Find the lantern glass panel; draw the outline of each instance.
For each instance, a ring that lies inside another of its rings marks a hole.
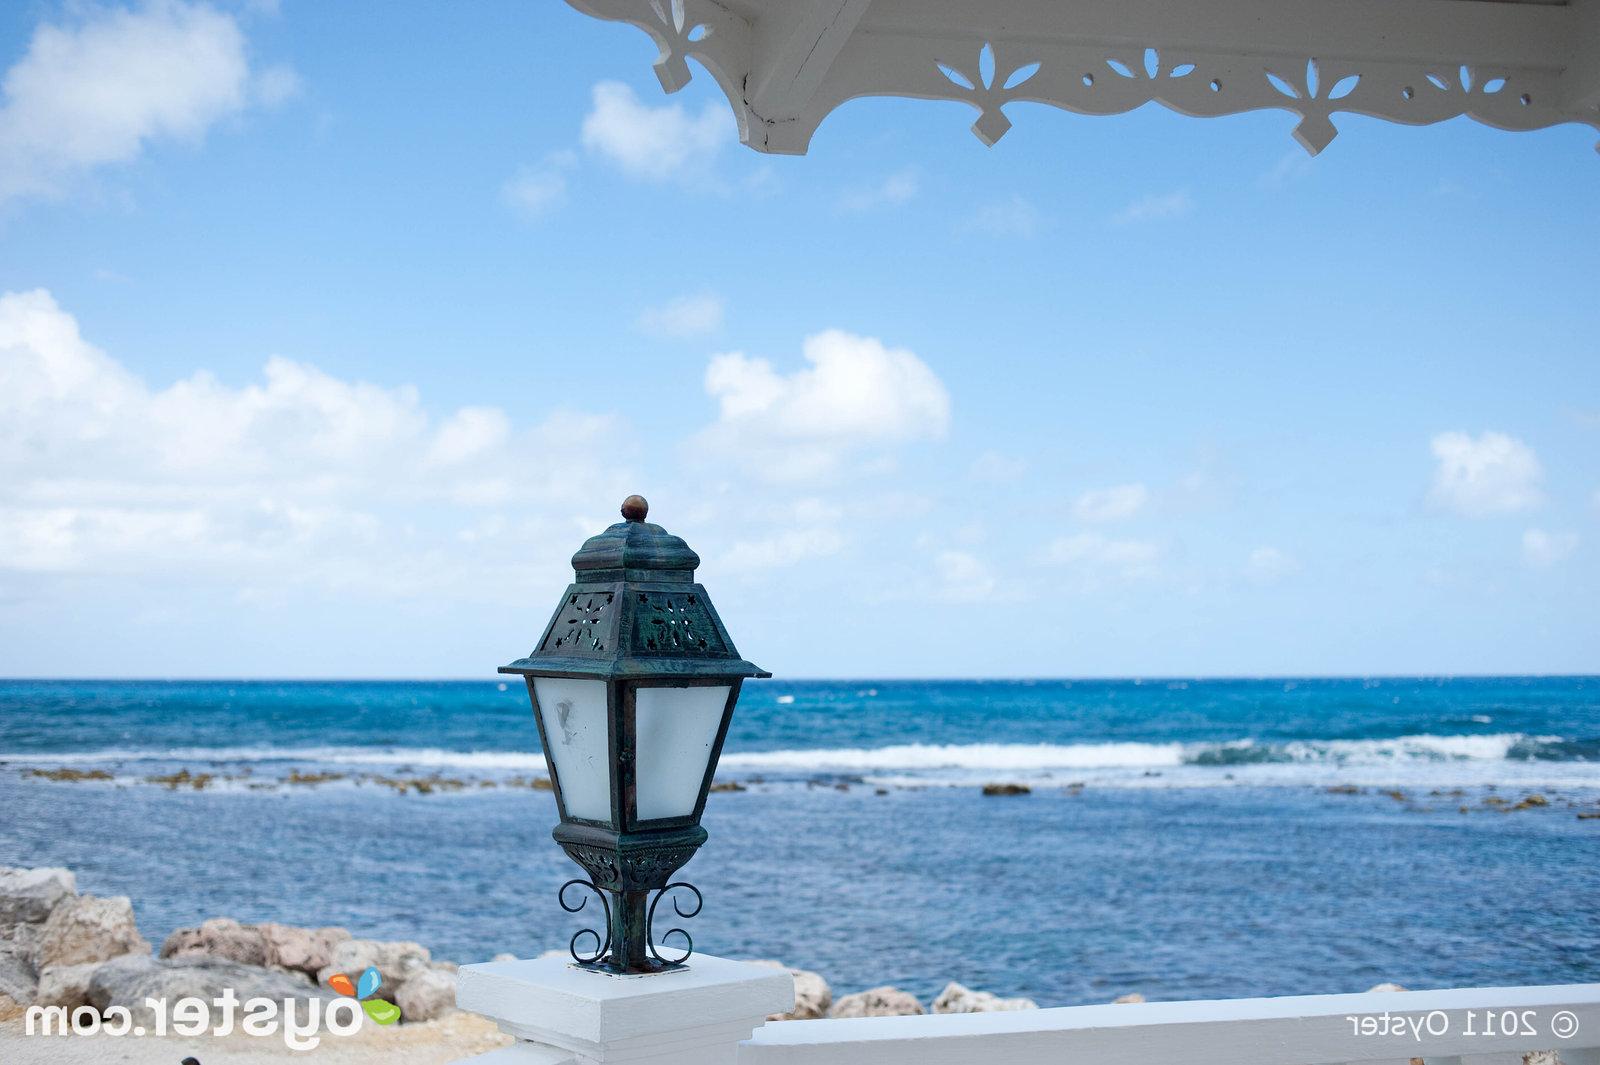
[[[606,683],[602,680],[536,677],[533,682],[553,771],[557,777],[567,816],[608,823],[612,820],[611,777]]]
[[[731,690],[730,685],[713,686],[703,685],[678,687],[641,686],[635,690],[635,724],[637,740],[636,817],[640,820],[693,816]]]

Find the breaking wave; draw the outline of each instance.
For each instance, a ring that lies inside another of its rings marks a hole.
[[[1056,783],[1078,781],[1109,786],[1188,787],[1346,783],[1424,783],[1436,786],[1536,782],[1600,787],[1600,740],[1503,733],[1483,735],[1414,735],[1381,739],[1138,743],[894,745],[872,748],[831,748],[723,752],[719,775],[774,780],[848,776],[889,786],[957,786],[981,782]],[[26,766],[83,764],[126,767],[137,772],[149,766],[336,767],[346,770],[445,770],[478,777],[502,774],[543,774],[545,758],[537,751],[455,751],[438,748],[301,747],[114,749],[88,752],[0,754],[0,762]]]

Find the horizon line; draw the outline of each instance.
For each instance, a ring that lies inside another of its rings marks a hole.
[[[763,678],[768,683],[794,682],[817,683],[914,683],[945,682],[993,683],[1050,682],[1173,682],[1380,680],[1600,680],[1600,672],[1540,672],[1518,673],[1489,672],[1423,673],[1331,673],[1195,674],[985,675],[863,675],[847,676],[803,675]],[[264,676],[222,675],[98,675],[52,676],[0,675],[0,684],[33,682],[194,683],[484,683],[495,682],[509,686],[510,682],[493,673],[482,676],[316,676],[302,675]]]

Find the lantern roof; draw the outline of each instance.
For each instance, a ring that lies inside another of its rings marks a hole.
[[[649,504],[635,494],[622,503],[623,521],[588,539],[573,557],[574,577],[533,653],[499,669],[502,673],[611,679],[699,679],[767,677],[767,672],[740,657],[703,587],[693,580],[700,558],[683,539],[646,520]]]
[[[692,58],[718,82],[733,109],[743,144],[765,153],[804,154],[820,123],[837,107],[860,96],[890,96],[963,102],[979,112],[971,132],[991,146],[1011,128],[1008,104],[1033,101],[1088,115],[1124,114],[1152,101],[1193,117],[1277,109],[1295,115],[1294,138],[1314,156],[1338,135],[1332,116],[1346,111],[1410,125],[1427,125],[1462,116],[1506,130],[1531,130],[1569,122],[1600,128],[1600,0],[568,0],[576,9],[599,18],[631,24],[649,35],[659,50],[654,69],[665,91],[676,92],[690,81]]]
[[[577,581],[589,583],[619,579],[642,580],[658,579],[691,581],[700,559],[682,538],[669,533],[659,525],[646,522],[648,504],[641,496],[631,495],[622,505],[623,521],[588,539],[571,560]]]

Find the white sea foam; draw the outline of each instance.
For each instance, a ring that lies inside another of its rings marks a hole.
[[[734,769],[807,771],[922,770],[955,768],[985,770],[1030,770],[1067,768],[1176,766],[1182,763],[1184,748],[1181,744],[1112,743],[1063,745],[1041,744],[904,745],[870,748],[803,749],[768,752],[729,752],[722,755],[721,766]]]
[[[1549,746],[1563,742],[1557,737],[1502,733],[1486,735],[1416,735],[1385,739],[1268,741],[1248,739],[1206,743],[971,744],[959,745],[902,744],[871,748],[790,749],[764,752],[724,751],[720,772],[734,777],[759,775],[780,779],[844,773],[889,786],[952,786],[994,782],[1042,784],[1082,781],[1100,786],[1151,787],[1281,786],[1337,783],[1443,787],[1503,784],[1600,787],[1600,761],[1581,761]],[[129,766],[135,773],[152,764],[195,766],[331,766],[380,770],[402,766],[485,775],[544,772],[544,756],[533,751],[454,751],[436,748],[272,747],[190,748],[147,750],[121,749],[55,754],[33,752],[0,754],[0,761],[26,765],[96,764]]]
[[[542,770],[546,763],[541,752],[473,751],[462,752],[433,748],[308,747],[300,748],[237,747],[221,748],[109,749],[100,751],[65,753],[19,752],[0,754],[0,761],[31,765],[147,763],[151,762],[245,764],[280,763],[287,765],[416,766],[519,771]]]

